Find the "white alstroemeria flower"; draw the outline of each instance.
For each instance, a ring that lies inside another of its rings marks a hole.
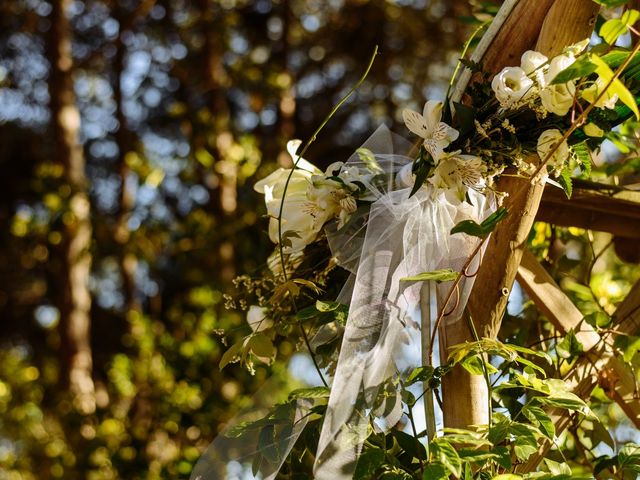
[[[519,67],[506,67],[493,78],[491,86],[502,108],[510,108],[533,93],[532,89],[534,85],[533,81],[529,78],[524,70]]]
[[[435,169],[433,174],[428,180],[434,187],[444,190],[445,196],[453,203],[464,201],[468,188],[479,189],[484,188],[486,184],[485,175],[488,173],[486,165],[479,157],[471,155],[462,155],[457,151],[446,156],[440,159]]]
[[[267,317],[267,311],[265,308],[255,305],[251,305],[247,312],[247,322],[251,328],[254,333],[257,333],[268,329],[273,326],[273,321]]]
[[[544,83],[540,95],[543,107],[548,111],[561,116],[566,115],[572,106],[574,101],[575,89],[575,83],[572,81],[562,84],[550,85],[550,82],[561,72],[575,62],[575,57],[572,55],[565,54],[554,57],[551,61],[548,69],[543,78]]]
[[[402,113],[405,124],[410,131],[424,140],[423,144],[425,148],[432,156],[436,160],[444,154],[444,149],[449,146],[451,142],[456,140],[459,136],[459,132],[445,123],[441,121],[443,104],[444,103],[431,100],[426,102],[422,114],[409,109],[404,109]]]
[[[320,176],[313,176],[311,181],[312,185],[307,192],[307,197],[309,201],[307,208],[307,212],[315,218],[316,224],[314,224],[319,231],[325,223],[333,218],[338,218],[338,228],[341,228],[348,220],[351,214],[355,212],[357,208],[357,201],[353,194],[358,188],[353,182],[360,178],[358,167],[348,167],[341,172],[338,176],[344,182],[342,183],[332,179]]]
[[[555,173],[559,173],[565,165],[569,157],[569,148],[566,141],[562,141],[563,135],[558,129],[550,129],[543,132],[540,136],[537,143],[537,154],[543,162],[554,148],[556,149],[546,164],[549,171],[555,171]]]
[[[291,140],[286,147],[298,167],[292,172],[285,196],[281,228],[283,236],[287,231],[295,233],[288,238],[292,245],[284,247],[285,253],[289,254],[300,251],[307,245],[315,240],[319,231],[315,218],[307,213],[309,202],[307,195],[313,175],[321,174],[321,171],[304,159],[296,157],[295,152],[301,141]],[[285,185],[291,169],[280,168],[255,184],[254,190],[265,195],[265,202],[270,219],[269,226],[269,236],[272,242],[277,244],[279,240],[278,218],[283,195],[285,194]]]
[[[582,91],[581,97],[593,104],[597,98],[603,91],[606,86],[606,83],[600,76],[590,87]],[[610,89],[605,91],[603,96],[595,103],[595,107],[601,108],[614,109],[619,98],[618,94],[611,94]]]

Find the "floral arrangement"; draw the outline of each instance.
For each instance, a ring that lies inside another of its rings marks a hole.
[[[258,453],[247,456],[254,471],[273,479],[283,467],[291,478],[315,465],[314,478],[395,478],[399,479],[492,478],[526,478],[508,473],[535,454],[540,438],[555,439],[554,425],[543,407],[553,406],[573,411],[589,419],[595,418],[585,402],[568,391],[563,382],[547,377],[541,364],[552,361],[546,353],[482,338],[456,348],[439,367],[431,364],[436,325],[448,315],[461,317],[473,277],[462,274],[474,260],[492,230],[505,215],[498,179],[507,175],[555,185],[571,196],[573,175],[589,178],[593,156],[607,139],[627,153],[635,144],[628,134],[640,119],[637,96],[640,92],[640,43],[631,50],[614,45],[620,36],[633,29],[640,12],[628,9],[622,16],[607,20],[600,28],[601,43],[579,42],[551,59],[537,51],[525,51],[518,66],[508,66],[492,77],[477,63],[462,61],[477,77],[462,100],[426,101],[422,113],[407,109],[401,113],[407,129],[419,139],[412,149],[383,151],[366,144],[347,162],[332,163],[324,172],[303,158],[309,143],[299,153],[301,141],[291,141],[287,146],[294,168],[280,168],[255,184],[255,190],[264,195],[269,223],[269,238],[277,247],[267,262],[268,270],[261,278],[238,277],[251,333],[228,348],[219,367],[238,361],[253,369],[254,361],[269,363],[276,356],[275,338],[294,338],[306,346],[324,386],[298,390],[263,419],[237,424],[225,432],[224,439],[240,438],[244,444],[258,443]],[[436,436],[433,403],[443,376],[459,363],[470,372],[487,376],[498,371],[487,357],[501,358],[510,378],[493,391],[527,391],[531,394],[513,417],[489,409],[489,425]],[[438,294],[440,308],[426,361],[401,368],[397,351],[411,341],[409,329],[421,330],[409,312],[418,305],[423,281]],[[379,279],[386,289],[382,313],[371,308],[372,288],[358,283],[363,273],[379,275],[370,265],[388,251],[404,253]],[[328,280],[347,277],[335,271],[338,264],[351,272],[356,285],[335,301],[325,299],[334,284]],[[229,448],[214,447],[196,472],[216,478],[226,462],[217,455]],[[453,253],[432,264],[416,253],[416,232],[436,245],[427,257],[441,250]],[[412,410],[422,396],[427,418],[425,432],[416,431]],[[534,478],[570,478],[572,472],[548,459],[547,472]],[[346,244],[361,253],[354,265],[340,257]],[[392,427],[403,419],[411,426],[413,435]],[[384,130],[376,135],[390,145],[392,136]],[[458,298],[455,309],[448,308],[454,291]],[[415,215],[431,218],[416,227]],[[329,390],[326,375],[333,376],[333,388]],[[353,339],[368,347],[350,347]],[[237,307],[236,300],[228,297],[228,306]],[[312,432],[299,441],[304,429]],[[424,385],[418,396],[414,386]],[[347,461],[335,464],[339,456]]]

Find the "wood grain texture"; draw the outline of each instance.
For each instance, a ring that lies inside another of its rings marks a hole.
[[[541,184],[513,177],[504,177],[498,182],[497,189],[508,193],[507,206],[510,212],[508,217],[499,225],[489,241],[484,261],[477,277],[468,306],[480,336],[497,336],[510,291],[516,276],[528,234],[535,219],[544,188]],[[507,65],[519,65],[521,55],[533,45],[538,45],[537,49],[546,55],[554,51],[541,49],[551,44],[551,38],[563,38],[567,45],[590,36],[593,27],[587,19],[593,12],[591,0],[557,0],[552,4],[546,0],[527,1],[523,0],[515,8],[483,58],[483,64],[488,71],[496,72]],[[472,424],[487,423],[486,413],[481,416],[474,416],[476,412],[483,412],[475,406],[482,402],[481,396],[475,387],[478,383],[459,366],[443,379],[443,414],[445,427],[462,428]],[[446,355],[449,347],[471,339],[458,322],[441,333],[443,337],[441,355]],[[571,12],[571,16],[566,14],[561,12]]]
[[[551,7],[543,23],[537,44],[536,49],[550,57],[560,54],[565,47],[581,40],[589,38],[596,21],[600,6],[591,0],[561,0],[555,2]],[[562,24],[562,28],[556,27]],[[567,19],[572,20],[567,23]]]
[[[504,23],[499,32],[495,37],[491,46],[482,58],[482,65],[487,72],[496,73],[506,66],[520,66],[520,56],[526,51],[535,47],[547,15],[555,0],[521,0],[514,8],[509,17]]]
[[[549,186],[545,189],[536,219],[560,226],[571,226],[598,231],[608,232],[620,237],[640,239],[640,203],[613,196],[586,188],[574,188],[571,199],[567,199],[563,191],[554,186]]]
[[[560,288],[544,267],[540,264],[532,253],[528,249],[524,251],[517,275],[517,280],[527,294],[534,302],[536,306],[559,331],[565,334],[569,331],[574,330],[577,338],[582,344],[585,351],[590,350],[600,342],[601,338],[592,326],[584,321],[584,316],[571,300]]]

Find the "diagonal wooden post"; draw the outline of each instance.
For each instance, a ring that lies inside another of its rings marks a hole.
[[[544,188],[542,184],[512,177],[503,177],[498,185],[498,190],[509,193],[506,205],[510,212],[509,217],[499,225],[489,241],[484,261],[476,279],[475,286],[468,303],[469,310],[480,336],[496,337],[527,238],[535,217]],[[556,55],[566,46],[589,37],[593,28],[599,7],[590,0],[556,0],[552,1],[520,1],[514,9],[485,55],[482,64],[488,71],[495,72],[508,65],[517,65],[522,53],[533,46],[546,55]],[[471,424],[487,424],[487,411],[478,406],[486,404],[486,389],[482,379],[469,375],[462,367],[457,367],[443,379],[443,412],[445,427],[466,427]],[[441,352],[445,357],[450,346],[473,339],[465,322],[460,321],[441,329]],[[530,31],[531,38],[518,39],[520,31]]]

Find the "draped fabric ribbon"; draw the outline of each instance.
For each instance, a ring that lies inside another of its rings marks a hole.
[[[479,223],[495,209],[494,202],[476,191],[469,190],[470,203],[451,203],[444,193],[427,184],[409,198],[411,186],[397,179],[404,177],[413,160],[405,155],[412,146],[382,125],[348,161],[344,167],[357,167],[362,171],[375,169],[387,174],[362,180],[373,201],[367,216],[353,219],[347,226],[339,230],[330,225],[326,231],[332,253],[341,266],[352,272],[353,277],[340,295],[339,301],[350,304],[348,318],[317,450],[314,478],[321,480],[347,480],[351,478],[364,441],[372,429],[384,432],[397,425],[402,420],[401,382],[414,368],[422,365],[421,350],[421,328],[429,328],[427,318],[422,319],[420,306],[423,282],[404,281],[403,278],[444,268],[461,269],[478,244],[479,239],[462,234],[451,235],[450,231],[459,221],[471,219]],[[216,439],[198,463],[191,478],[195,480],[215,480],[229,477],[223,475],[222,450],[229,451],[224,440]],[[272,480],[304,427],[305,405],[299,405],[298,420],[291,431],[284,432],[286,437],[270,467],[261,471],[263,480]],[[451,325],[460,320],[474,279],[465,277],[458,287],[457,301],[451,302],[445,322]],[[452,284],[429,285],[435,292],[440,307]],[[213,456],[219,460],[218,470],[211,468]],[[480,261],[479,256],[470,268],[476,269]],[[383,177],[391,180],[384,182],[375,181]]]

